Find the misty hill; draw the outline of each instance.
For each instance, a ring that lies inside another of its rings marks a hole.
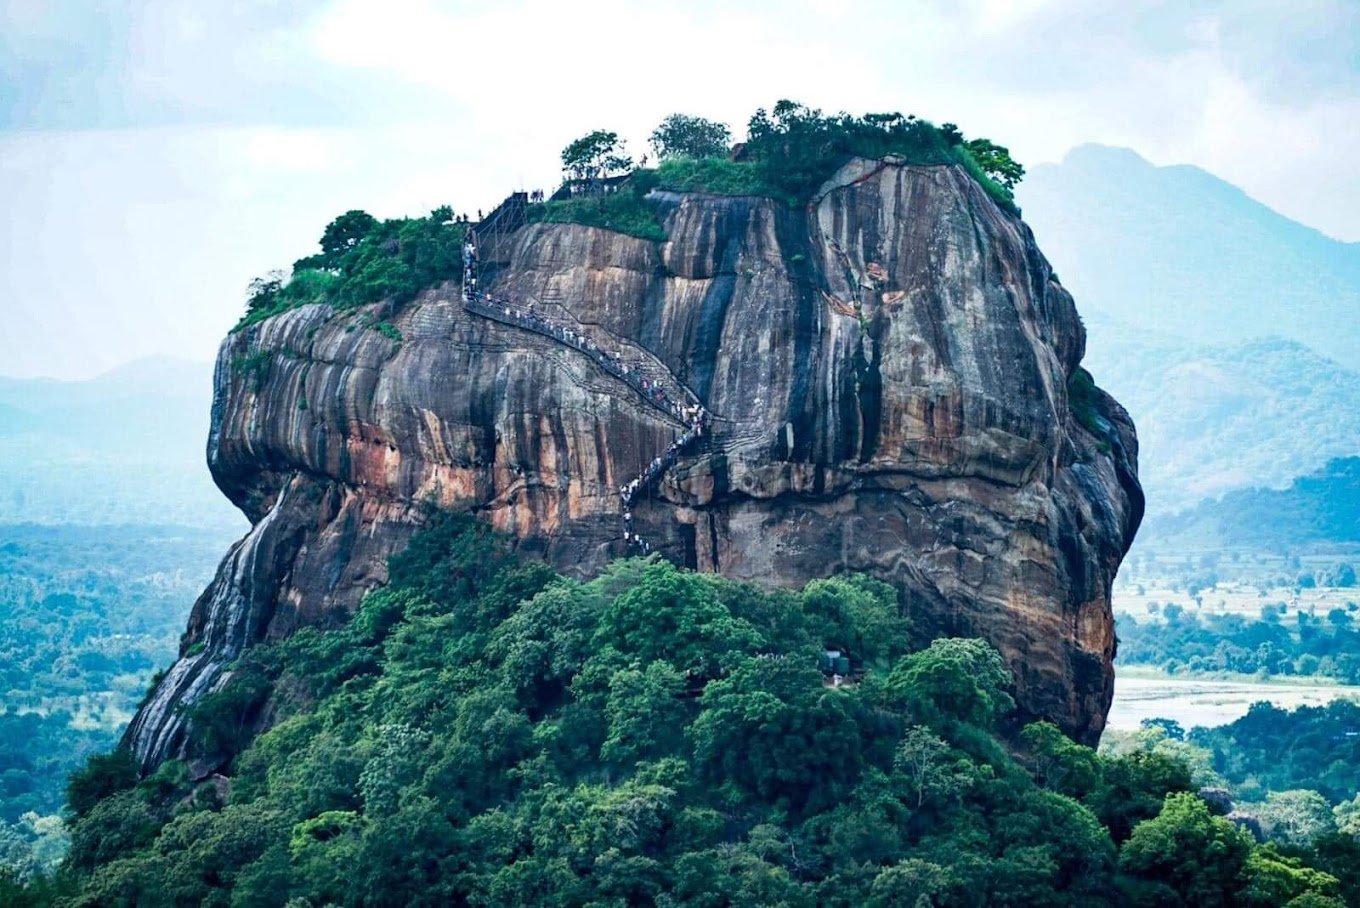
[[[1245,489],[1232,492],[1218,500],[1204,503],[1185,513],[1164,519],[1151,529],[1162,538],[1192,538],[1199,542],[1215,542],[1224,546],[1251,546],[1277,549],[1319,543],[1360,543],[1360,456],[1333,460],[1321,471],[1298,479],[1286,489]]]
[[[212,395],[210,364],[160,357],[136,361],[87,381],[0,378],[0,522],[101,524],[105,523],[180,524],[184,526],[242,528],[245,522],[214,486],[203,459]]]
[[[1353,369],[1360,368],[1360,244],[1340,242],[1276,213],[1228,183],[1192,166],[1157,167],[1128,150],[1087,144],[1071,151],[1061,164],[1036,166],[1021,186],[1023,209],[1052,263],[1080,303],[1084,316],[1103,315],[1139,330],[1206,344],[1232,343],[1277,334],[1305,344]],[[1117,350],[1116,338],[1092,338],[1092,355]]]
[[[1158,344],[1105,323],[1092,322],[1091,335],[1113,335],[1122,343],[1117,361],[1096,373],[1103,384],[1114,387],[1135,418],[1140,437],[1140,476],[1148,492],[1151,514],[1173,512],[1233,489],[1258,486],[1283,487],[1299,475],[1318,469],[1330,460],[1360,452],[1360,373],[1348,370],[1296,342],[1273,337],[1231,345]]]
[[[1195,167],[1156,167],[1129,150],[1090,145],[1074,149],[1061,164],[1037,166],[1019,189],[1025,215],[1065,285],[1074,293],[1089,329],[1087,367],[1132,413],[1140,436],[1140,475],[1147,491],[1149,516],[1176,512],[1235,488],[1280,487],[1336,458],[1360,452],[1360,318],[1360,244],[1341,243],[1275,213],[1227,183]],[[1155,521],[1143,533],[1156,533]]]

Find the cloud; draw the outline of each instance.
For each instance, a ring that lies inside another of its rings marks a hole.
[[[469,188],[495,184],[487,174],[466,170],[461,162],[474,158],[468,137],[453,129],[416,126],[389,130],[161,127],[148,129],[0,134],[0,196],[7,200],[7,216],[0,230],[0,307],[6,327],[0,334],[0,360],[5,374],[87,377],[132,358],[165,351],[192,358],[208,358],[242,310],[245,286],[252,277],[314,251],[324,224],[347,208],[363,208],[385,217],[426,212],[445,202],[464,210],[488,205],[493,194],[477,195]]]
[[[658,119],[676,110],[722,119],[740,131],[751,111],[785,96],[830,109],[893,109],[960,123],[968,133],[992,136],[1030,163],[1055,160],[1082,141],[1127,145],[1162,163],[1194,163],[1213,170],[1279,210],[1344,238],[1360,238],[1352,213],[1360,202],[1360,184],[1323,179],[1360,151],[1360,136],[1343,125],[1360,93],[1360,8],[1346,0],[1306,0],[1289,6],[1241,0],[1172,4],[1079,0],[969,0],[963,3],[814,0],[800,4],[638,4],[609,0],[588,7],[537,0],[451,7],[424,0],[343,0],[314,19],[311,36],[317,56],[336,68],[382,74],[446,97],[466,115],[461,125],[500,150],[506,168],[540,183],[554,177],[553,151],[590,128],[612,128],[630,139],[635,154]]]
[[[827,110],[897,110],[953,123],[1008,145],[1026,164],[1059,159],[1074,145],[1091,141],[1132,147],[1156,163],[1198,163],[1284,213],[1345,239],[1360,240],[1360,186],[1350,165],[1360,153],[1360,8],[1350,0],[1211,0],[1193,5],[1100,0],[765,0],[565,3],[546,0],[338,0],[320,5],[251,0],[226,5],[170,0],[82,5],[0,2],[0,194],[9,206],[0,261],[7,331],[0,333],[0,358],[6,372],[86,375],[145,352],[207,356],[239,312],[245,282],[308,252],[331,216],[357,206],[385,216],[426,211],[446,201],[469,211],[492,206],[511,188],[549,188],[559,175],[558,149],[592,128],[616,129],[638,155],[656,122],[676,111],[723,119],[740,135],[751,112],[786,96]]]
[[[410,82],[443,92],[471,116],[468,126],[489,141],[510,145],[530,139],[554,150],[590,128],[611,128],[632,139],[637,152],[653,126],[668,112],[702,106],[706,115],[742,124],[756,106],[790,96],[816,101],[850,96],[855,85],[873,83],[872,63],[852,54],[824,66],[826,48],[820,36],[800,33],[782,18],[726,6],[642,4],[604,0],[584,12],[580,6],[545,0],[483,5],[457,11],[422,0],[400,0],[380,5],[353,0],[335,5],[318,23],[314,38],[319,56],[330,64],[398,74]]]

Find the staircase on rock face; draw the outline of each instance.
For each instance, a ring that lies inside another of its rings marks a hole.
[[[643,471],[619,489],[624,540],[645,554],[651,551],[651,545],[634,531],[631,510],[639,495],[649,490],[678,459],[685,449],[704,435],[711,416],[694,394],[677,379],[659,360],[639,346],[629,343],[631,356],[625,357],[620,348],[626,345],[606,332],[588,332],[578,323],[574,325],[540,312],[536,303],[523,307],[482,292],[478,286],[478,248],[475,239],[469,238],[464,247],[464,278],[462,295],[465,311],[506,325],[535,333],[586,355],[600,369],[628,385],[648,404],[671,420],[685,427],[685,431],[652,460]],[[560,295],[553,295],[552,302],[560,309]]]

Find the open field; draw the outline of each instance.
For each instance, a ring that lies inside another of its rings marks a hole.
[[[1314,679],[1268,682],[1245,680],[1210,680],[1175,678],[1144,670],[1140,671],[1124,668],[1117,670],[1114,701],[1108,718],[1108,727],[1123,730],[1137,728],[1143,719],[1161,717],[1175,720],[1187,729],[1196,726],[1214,726],[1230,723],[1245,714],[1252,703],[1266,699],[1282,708],[1292,709],[1304,705],[1321,706],[1340,696],[1360,701],[1360,687],[1318,683]]]
[[[1205,614],[1236,614],[1251,619],[1259,618],[1263,606],[1268,604],[1286,606],[1280,618],[1293,621],[1295,615],[1301,612],[1322,619],[1333,609],[1341,608],[1354,613],[1360,602],[1360,589],[1327,587],[1307,589],[1262,586],[1241,582],[1223,582],[1190,595],[1184,584],[1159,579],[1140,583],[1116,583],[1113,593],[1113,607],[1117,614],[1128,614],[1141,621],[1153,616],[1158,609],[1172,603],[1182,605],[1187,612]]]
[[[1353,545],[1334,544],[1286,554],[1252,549],[1163,548],[1150,545],[1137,545],[1121,569],[1112,593],[1115,613],[1127,613],[1141,621],[1171,602],[1202,614],[1236,614],[1257,619],[1264,605],[1284,605],[1286,621],[1300,611],[1321,618],[1333,609],[1360,610],[1360,587],[1329,586],[1327,581],[1341,564],[1360,564],[1360,551]]]

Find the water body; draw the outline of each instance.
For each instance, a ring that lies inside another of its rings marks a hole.
[[[1360,686],[1229,681],[1130,676],[1117,670],[1114,699],[1108,719],[1108,727],[1121,730],[1135,729],[1146,718],[1166,718],[1175,720],[1187,729],[1196,726],[1215,726],[1230,723],[1244,715],[1252,703],[1264,700],[1288,710],[1304,705],[1322,706],[1341,696],[1360,701]]]

